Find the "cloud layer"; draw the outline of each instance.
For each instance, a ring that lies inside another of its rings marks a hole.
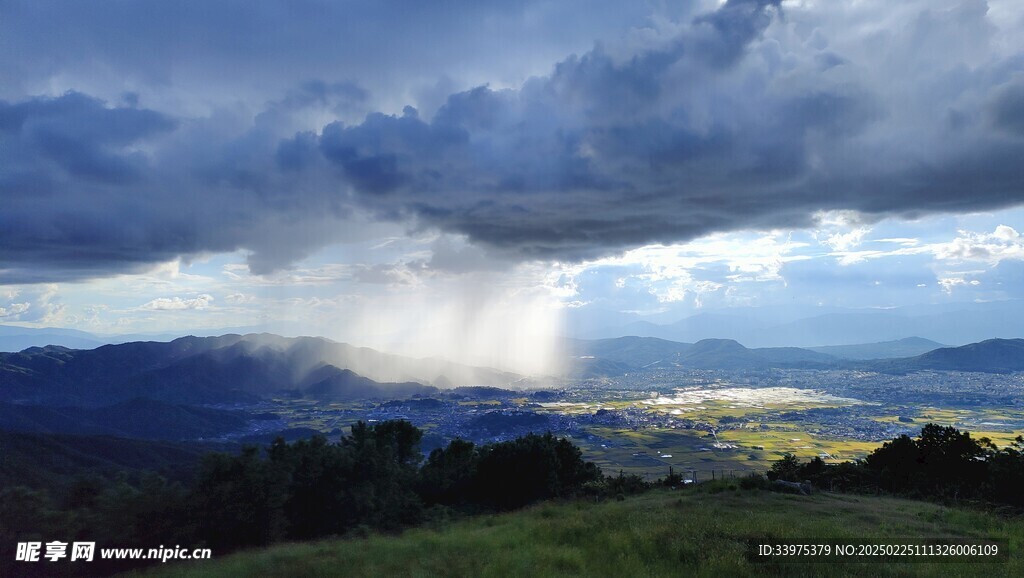
[[[780,4],[779,0],[730,0],[719,7],[679,13],[573,56],[511,88],[482,86],[449,94],[435,114],[426,95],[399,114],[363,113],[416,88],[407,86],[381,98],[364,87],[377,81],[372,70],[350,69],[351,78],[290,79],[285,71],[293,64],[309,75],[321,73],[283,32],[252,48],[249,34],[266,30],[265,13],[230,23],[224,46],[198,39],[193,53],[177,53],[156,34],[154,54],[116,55],[101,21],[86,18],[81,34],[96,40],[99,54],[144,85],[144,100],[129,93],[116,102],[79,91],[47,96],[13,95],[0,106],[0,284],[104,277],[179,258],[246,249],[252,272],[267,273],[287,267],[326,245],[379,235],[382,221],[464,235],[492,258],[587,260],[648,244],[684,241],[719,231],[811,227],[820,211],[853,211],[864,219],[993,209],[1024,203],[1024,58],[1020,20],[996,21],[983,1]],[[267,54],[268,76],[289,84],[257,111],[225,107],[161,102],[154,87],[166,86],[171,94],[211,74],[200,64],[210,59],[249,70],[255,65],[248,49]],[[479,5],[480,16],[520,18],[538,8],[528,2],[510,7]],[[441,56],[409,58],[438,67],[456,48],[438,40]],[[185,21],[178,24],[196,36],[217,22]],[[311,44],[324,48],[329,28],[310,27]],[[34,74],[3,62],[28,91]],[[139,19],[133,8],[112,4],[111,13]],[[407,27],[400,23],[381,35],[396,38]],[[182,79],[171,76],[169,63],[182,62]],[[28,23],[41,14],[18,4]],[[381,3],[396,16],[410,6]],[[59,77],[61,63],[41,57]],[[309,21],[303,11],[279,17]],[[858,241],[836,237],[836,249]],[[186,11],[173,19],[203,17]],[[396,60],[395,69],[416,68]]]

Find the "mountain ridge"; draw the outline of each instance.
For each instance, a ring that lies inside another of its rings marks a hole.
[[[346,368],[367,381],[348,380],[349,384],[370,391],[384,392],[392,383],[396,391],[437,391],[431,388],[413,388],[410,383],[421,385],[443,379],[453,385],[507,385],[521,376],[487,368],[470,367],[438,360],[419,360],[392,355],[318,338],[285,338],[268,334],[246,335],[229,335],[205,338],[185,337],[169,342],[138,342],[103,346],[90,350],[75,350],[57,346],[27,349],[17,353],[0,353],[0,401],[60,405],[101,406],[141,397],[169,403],[206,404],[248,402],[310,386],[303,378],[327,364]]]
[[[933,350],[949,346],[927,339],[915,336],[896,340],[873,343],[813,347],[805,348],[812,351],[830,355],[843,359],[865,360],[910,357],[923,354]]]
[[[927,370],[972,371],[994,373],[1024,371],[1024,339],[1009,339],[995,338],[959,347],[939,347],[914,356],[868,359],[845,359],[810,349],[791,347],[769,348],[748,348],[732,339],[705,339],[692,344],[668,341],[657,338],[633,336],[590,341],[574,340],[572,345],[576,363],[584,359],[592,369],[605,362],[613,372],[610,376],[638,370],[661,361],[683,368],[732,370],[793,369],[855,369],[885,373],[902,373]],[[866,349],[884,347],[886,342],[857,346]],[[911,343],[915,346],[926,348],[925,341],[918,338]],[[617,343],[625,346],[616,349]],[[653,357],[663,358],[652,362]]]
[[[1012,338],[1019,335],[1019,328],[1024,322],[1024,299],[1009,299],[984,303],[966,302],[927,304],[889,308],[859,309],[832,307],[814,309],[785,307],[744,307],[697,313],[671,322],[664,321],[664,315],[656,323],[646,319],[618,319],[599,327],[581,324],[569,331],[577,338],[603,339],[631,335],[691,343],[706,338],[726,338],[736,340],[750,347],[822,347],[892,341],[918,336],[941,344],[962,345],[995,337]]]

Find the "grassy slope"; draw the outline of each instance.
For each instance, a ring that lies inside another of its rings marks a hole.
[[[807,576],[1003,576],[1024,575],[1024,519],[1003,519],[993,515],[898,499],[826,494],[805,497],[759,491],[733,491],[721,483],[677,491],[657,491],[620,502],[543,504],[514,514],[480,517],[453,523],[441,529],[413,529],[398,537],[374,536],[369,538],[286,545],[240,553],[217,560],[158,568],[159,575],[174,576],[510,576],[733,576],[756,575]],[[1010,561],[962,564],[944,563],[870,563],[835,565],[818,563],[772,564],[749,560],[748,543],[895,543],[910,539],[929,539],[936,543],[956,543],[987,538],[1009,543]]]

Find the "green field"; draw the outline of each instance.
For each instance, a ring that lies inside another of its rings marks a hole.
[[[688,477],[690,471],[700,479],[710,478],[713,473],[731,475],[748,471],[765,471],[786,453],[805,459],[820,457],[830,464],[863,458],[891,437],[877,434],[877,440],[866,436],[824,435],[829,429],[828,421],[820,423],[813,418],[801,419],[801,412],[829,408],[855,407],[859,419],[900,426],[915,433],[928,422],[954,426],[970,432],[974,438],[986,437],[1003,448],[1023,432],[1024,412],[1011,408],[893,408],[819,393],[788,388],[725,388],[720,390],[694,390],[654,398],[546,405],[544,411],[568,414],[592,413],[599,408],[641,410],[653,416],[670,416],[697,425],[690,429],[666,426],[663,418],[661,426],[621,427],[589,427],[587,434],[572,440],[582,448],[587,459],[595,462],[608,473],[622,471],[652,479],[664,476],[670,465]]]
[[[706,479],[712,476],[711,471],[722,472],[733,472],[738,475],[751,471],[763,471],[770,467],[770,461],[751,461],[746,454],[740,454],[737,449],[726,450],[712,449],[715,440],[706,436],[705,432],[694,430],[662,429],[648,429],[636,431],[630,429],[592,428],[588,431],[597,439],[571,439],[583,449],[585,459],[595,462],[607,474],[614,474],[620,471],[653,479],[666,476],[670,465],[681,473],[696,471],[698,479]]]
[[[408,531],[399,536],[378,536],[286,545],[239,553],[210,561],[170,565],[152,570],[155,576],[416,576],[745,576],[1024,576],[1024,519],[1007,519],[984,513],[898,499],[821,493],[803,496],[740,489],[736,483],[717,482],[676,491],[658,490],[622,501],[545,503],[516,513],[482,516]],[[960,544],[994,540],[1008,555],[998,560],[963,562],[808,562],[770,562],[758,560],[751,551],[759,544],[888,544],[903,543]]]
[[[955,427],[972,433],[972,437],[977,438],[987,437],[994,443],[1001,447],[1011,444],[1018,435],[1024,434],[1021,427],[1024,422],[1024,412],[1014,408],[949,408],[921,407],[912,419],[913,426],[921,427],[929,423]],[[878,416],[876,420],[886,422],[897,422],[898,416]]]
[[[765,471],[787,452],[804,459],[820,457],[831,463],[862,458],[893,436],[854,439],[844,435],[823,435],[829,426],[810,417],[801,420],[801,413],[824,408],[853,408],[863,420],[901,426],[915,433],[928,422],[949,425],[971,432],[974,438],[987,437],[1002,448],[1008,445],[1023,431],[1024,411],[1014,408],[989,408],[889,407],[821,393],[784,387],[772,388],[725,387],[720,389],[679,391],[652,398],[634,392],[590,391],[591,400],[533,404],[527,396],[510,400],[478,400],[458,402],[464,409],[481,411],[503,407],[519,408],[550,415],[587,416],[601,409],[637,411],[653,417],[651,424],[634,427],[588,426],[572,433],[571,440],[583,450],[585,456],[611,475],[620,471],[653,479],[666,476],[670,465],[685,476],[703,480],[716,476]],[[346,427],[377,404],[367,403],[329,403],[306,400],[281,400],[277,411],[293,427],[307,427],[326,432]],[[439,425],[435,415],[416,424],[427,432],[435,432]],[[680,425],[689,422],[690,430]]]
[[[700,430],[668,429],[664,428],[639,430],[608,428],[592,428],[587,431],[595,437],[586,439],[573,438],[573,442],[580,446],[586,459],[593,461],[607,473],[614,474],[620,470],[652,479],[665,476],[670,465],[682,473],[696,471],[699,479],[711,478],[713,469],[717,474],[738,475],[749,471],[764,472],[787,452],[804,459],[827,455],[827,462],[831,463],[863,457],[881,443],[846,440],[819,439],[796,424],[773,424],[771,429],[764,431],[754,428],[731,429],[718,432],[717,439]]]

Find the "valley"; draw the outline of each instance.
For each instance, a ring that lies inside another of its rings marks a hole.
[[[698,479],[764,470],[788,452],[804,459],[817,456],[831,463],[861,458],[885,441],[904,434],[914,435],[927,423],[955,426],[1004,447],[1024,431],[1024,376],[962,373],[946,375],[933,373],[896,376],[805,370],[777,370],[754,378],[716,371],[659,370],[625,377],[567,383],[556,389],[525,391],[500,390],[468,395],[452,391],[434,396],[384,402],[322,403],[310,400],[277,399],[250,410],[276,412],[280,419],[264,424],[287,431],[316,431],[335,437],[356,421],[408,420],[425,431],[424,452],[458,437],[480,443],[510,439],[532,431],[549,431],[568,438],[583,449],[585,456],[610,473],[622,471],[652,479],[666,475],[669,466]],[[913,399],[928,399],[931,403],[917,404]]]
[[[666,484],[702,503],[709,487],[734,491],[791,461],[836,466],[828,472],[843,472],[893,438],[918,435],[927,423],[953,427],[1006,448],[1024,433],[1024,373],[1018,353],[1023,340],[992,340],[959,348],[941,348],[908,358],[853,360],[797,348],[749,349],[731,340],[704,340],[693,345],[639,337],[576,343],[565,375],[529,377],[428,359],[405,358],[316,338],[285,338],[264,334],[128,343],[83,351],[51,346],[0,354],[0,506],[18,536],[75,522],[113,543],[204,543],[222,552],[280,541],[393,530],[411,525],[449,527],[453,518],[562,495],[607,502]],[[1017,495],[1015,481],[973,484],[1005,502]],[[552,479],[576,485],[562,494],[533,483]],[[366,472],[397,458],[398,466],[367,482]],[[993,469],[1020,454],[1010,451],[991,454]],[[560,478],[542,470],[561,464],[579,464]],[[823,489],[837,489],[835,480],[811,478]],[[379,493],[390,496],[377,505],[366,499]],[[271,516],[253,520],[249,509]],[[100,573],[129,568],[112,564]]]
[[[315,338],[292,339],[262,335],[181,338],[168,343],[140,342],[81,351],[51,346],[0,355],[0,430],[17,434],[100,436],[181,443],[199,447],[267,446],[279,436],[291,441],[321,434],[336,440],[359,421],[407,420],[424,432],[421,449],[425,455],[457,438],[481,444],[509,440],[531,432],[550,432],[569,439],[609,474],[621,471],[651,479],[665,476],[670,466],[690,480],[764,470],[786,453],[833,463],[862,458],[884,441],[918,432],[927,423],[954,426],[1005,447],[1024,432],[1024,374],[1012,354],[1021,346],[1021,340],[994,340],[960,348],[938,349],[908,359],[850,360],[798,348],[748,349],[731,340],[705,340],[692,345],[645,337],[571,342],[574,366],[565,376],[528,379],[486,368],[471,368],[441,361],[404,358]],[[990,357],[998,360],[990,372],[933,368],[984,365]]]

